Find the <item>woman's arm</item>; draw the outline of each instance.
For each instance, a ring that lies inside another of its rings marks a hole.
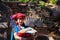
[[[19,37],[15,31],[14,34],[14,38],[20,40],[23,38],[21,37]]]
[[[24,30],[20,30],[19,33],[24,33],[28,31],[27,29],[22,29]]]

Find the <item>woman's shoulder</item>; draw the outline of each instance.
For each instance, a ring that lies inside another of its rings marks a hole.
[[[18,27],[19,26],[15,25],[11,28],[14,29],[18,29]]]

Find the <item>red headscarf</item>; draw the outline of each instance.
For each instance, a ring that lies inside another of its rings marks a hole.
[[[25,17],[26,15],[22,13],[17,13],[13,15],[12,14],[12,19],[19,19],[17,18],[25,19]]]

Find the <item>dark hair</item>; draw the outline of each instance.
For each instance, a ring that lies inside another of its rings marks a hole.
[[[27,26],[23,23],[22,26],[24,26],[25,28],[29,27]]]

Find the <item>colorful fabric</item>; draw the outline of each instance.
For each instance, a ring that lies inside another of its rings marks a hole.
[[[17,25],[14,25],[13,29],[12,27],[11,35],[11,39],[9,40],[14,40],[14,32],[18,33],[19,30],[20,32],[20,30]],[[24,29],[23,25],[22,28],[23,29]]]

